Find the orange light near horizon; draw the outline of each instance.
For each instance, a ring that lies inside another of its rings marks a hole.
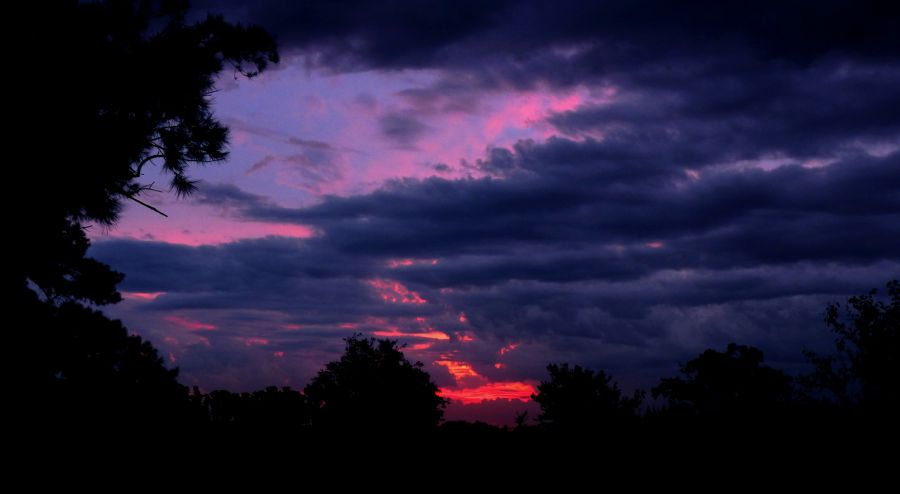
[[[495,363],[494,366],[497,369],[501,369],[505,367],[504,364],[497,362],[499,363]]]
[[[408,346],[408,350],[413,351],[424,351],[429,349],[435,344],[432,342],[427,342],[425,343],[421,343],[415,344],[409,347]]]
[[[664,247],[664,243],[659,241],[655,241],[653,242],[649,242],[644,245],[647,247],[653,249],[659,249],[663,247]]]
[[[483,402],[481,401],[502,399],[509,400],[518,400],[524,402],[530,401],[532,394],[536,391],[534,386],[526,382],[510,381],[512,382],[494,382],[485,384],[477,387],[453,389],[445,388],[440,388],[439,393],[442,397],[457,401],[465,405],[476,404]]]
[[[458,318],[459,322],[463,324],[467,324],[468,322],[468,320],[465,314],[466,313],[460,313]]]
[[[376,331],[372,333],[376,336],[383,337],[405,337],[420,338],[445,341],[450,339],[448,334],[438,331],[434,331],[419,333],[405,333],[395,330],[389,331]]]
[[[218,329],[216,325],[194,321],[178,316],[166,316],[164,320],[192,331],[210,331]]]
[[[427,303],[427,301],[414,291],[410,290],[402,284],[396,281],[380,279],[373,279],[367,281],[376,291],[381,299],[388,303],[414,304],[418,305]]]

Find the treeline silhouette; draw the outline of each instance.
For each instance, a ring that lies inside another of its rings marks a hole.
[[[836,339],[833,355],[807,354],[814,371],[795,377],[765,365],[761,350],[733,343],[722,351],[710,349],[683,365],[679,376],[664,379],[649,392],[658,402],[647,405],[645,392],[624,393],[609,374],[566,364],[551,364],[534,397],[542,412],[533,419],[521,414],[512,428],[442,421],[446,402],[421,364],[408,362],[396,341],[369,339],[359,334],[347,339],[345,355],[325,367],[303,390],[271,387],[255,392],[203,391],[182,386],[152,345],[97,309],[122,299],[115,288],[124,276],[88,256],[87,227],[114,225],[124,201],[133,201],[161,213],[141,195],[155,186],[142,178],[145,168],[156,165],[170,173],[172,190],[187,195],[196,187],[187,172],[192,165],[222,162],[226,158],[227,130],[212,114],[210,98],[216,77],[227,68],[251,78],[279,59],[275,43],[263,29],[230,24],[215,15],[191,24],[184,1],[153,2],[114,0],[102,2],[29,3],[15,8],[17,23],[31,27],[11,55],[18,74],[10,107],[15,125],[6,198],[15,240],[9,241],[4,289],[8,306],[8,423],[32,433],[128,436],[131,440],[151,442],[150,430],[226,437],[235,434],[432,434],[458,441],[499,437],[528,442],[553,437],[654,435],[721,427],[794,426],[801,424],[893,424],[898,410],[900,282],[887,283],[887,301],[877,298],[875,292],[851,298],[846,308],[833,303],[826,308],[826,322]],[[60,83],[59,75],[76,75]]]
[[[900,281],[887,283],[887,299],[882,301],[875,292],[850,298],[844,312],[836,302],[826,307],[826,322],[835,338],[835,352],[829,355],[807,353],[812,371],[795,377],[765,364],[761,349],[732,343],[723,351],[708,349],[682,366],[678,376],[664,378],[649,392],[658,402],[642,408],[646,392],[624,393],[609,374],[563,363],[548,365],[548,378],[539,385],[533,397],[542,411],[534,420],[519,415],[515,428],[441,421],[447,403],[420,362],[408,362],[396,340],[350,336],[341,359],[328,363],[302,391],[272,386],[256,392],[203,391],[178,384],[176,370],[168,370],[151,344],[127,333],[122,325],[93,310],[67,302],[51,311],[43,304],[37,304],[46,323],[42,332],[47,352],[34,358],[26,376],[40,393],[43,425],[105,429],[122,427],[185,428],[215,433],[341,434],[415,434],[449,432],[458,437],[493,437],[504,434],[570,437],[600,435],[616,437],[643,429],[656,433],[679,430],[703,431],[705,427],[739,426],[745,430],[755,430],[863,424],[889,424],[896,420],[900,402],[898,391],[898,331],[900,320]]]

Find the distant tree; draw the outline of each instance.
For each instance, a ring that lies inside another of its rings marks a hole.
[[[780,412],[790,402],[793,392],[790,378],[782,371],[763,365],[763,352],[757,348],[730,343],[724,353],[709,349],[681,367],[682,377],[664,378],[659,385],[652,389],[652,396],[666,398],[673,409],[685,411],[690,414],[706,417],[758,416]]]
[[[566,364],[550,364],[547,368],[550,376],[548,381],[541,382],[532,398],[541,406],[541,412],[537,418],[541,426],[560,431],[595,431],[620,424],[622,420],[635,418],[643,397],[641,392],[637,391],[630,397],[625,396],[611,377],[602,371],[595,372],[577,365],[572,369]]]
[[[824,392],[835,399],[844,407],[859,406],[866,412],[880,414],[893,414],[900,411],[900,281],[894,280],[886,285],[887,301],[876,298],[878,291],[873,289],[868,294],[851,297],[842,312],[840,303],[831,303],[826,308],[825,321],[835,338],[836,353],[827,357],[807,351],[807,356],[816,368],[805,380],[817,394]]]
[[[309,411],[306,398],[303,394],[288,387],[277,388],[273,385],[262,390],[251,392],[236,393],[225,390],[216,390],[209,393],[202,393],[195,387],[190,398],[195,407],[200,409],[200,413],[205,420],[216,426],[223,426],[242,429],[263,430],[280,433],[297,431],[309,425]]]
[[[436,427],[442,418],[447,401],[438,395],[438,389],[420,362],[412,363],[406,359],[396,341],[385,339],[372,339],[356,335],[345,339],[346,347],[344,354],[339,360],[328,363],[306,387],[304,393],[310,402],[313,425],[319,427],[376,431],[409,430],[421,430]]]

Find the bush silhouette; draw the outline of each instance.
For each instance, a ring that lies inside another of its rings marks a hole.
[[[339,360],[328,363],[306,387],[304,392],[310,402],[313,426],[330,429],[339,428],[353,430],[387,431],[422,430],[436,427],[442,418],[446,400],[437,395],[438,389],[420,362],[410,363],[404,356],[396,341],[385,339],[372,339],[356,335],[346,339],[345,353]]]
[[[659,385],[652,389],[653,396],[666,398],[673,410],[707,418],[769,415],[783,411],[792,398],[791,379],[782,371],[763,365],[763,352],[757,348],[730,343],[724,353],[709,349],[681,367],[682,377],[664,378]]]
[[[577,365],[572,369],[566,364],[550,364],[547,368],[550,376],[548,381],[541,382],[532,398],[541,406],[538,422],[550,430],[575,432],[580,431],[595,431],[620,425],[622,421],[635,418],[643,396],[639,391],[631,397],[624,396],[616,383],[612,382],[612,377],[602,371],[596,372]]]

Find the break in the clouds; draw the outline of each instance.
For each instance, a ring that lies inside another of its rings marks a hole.
[[[273,383],[299,386],[341,350],[341,338],[356,332],[403,339],[412,358],[422,360],[458,409],[450,416],[472,417],[482,399],[484,414],[523,408],[549,361],[565,361],[608,370],[627,385],[647,385],[706,347],[737,341],[760,346],[774,363],[798,370],[804,349],[829,345],[821,321],[824,304],[900,277],[900,43],[897,7],[883,2],[761,2],[737,6],[714,2],[456,2],[436,5],[412,2],[217,2],[199,9],[219,10],[236,20],[260,23],[279,35],[288,62],[251,83],[224,80],[216,109],[232,130],[232,163],[200,172],[201,189],[188,205],[159,195],[158,204],[173,213],[168,223],[132,208],[110,237],[96,240],[93,254],[126,274],[126,301],[112,311],[161,347],[190,383],[245,389]]]

